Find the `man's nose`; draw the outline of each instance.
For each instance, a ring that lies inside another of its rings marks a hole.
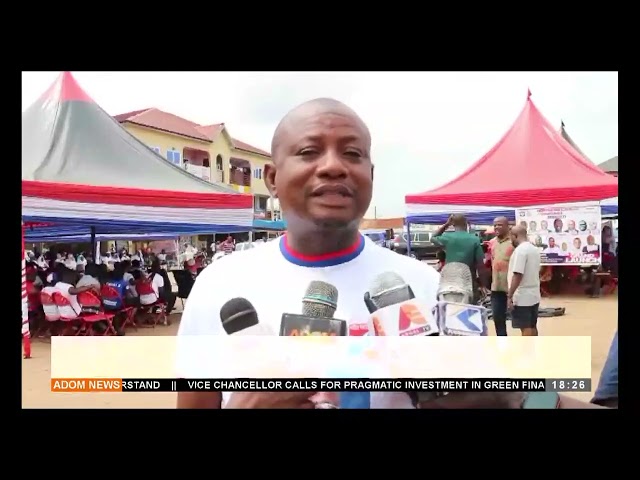
[[[327,150],[320,160],[320,163],[317,170],[318,175],[323,176],[327,176],[333,178],[338,178],[346,176],[348,170],[347,169],[343,159],[335,150]]]

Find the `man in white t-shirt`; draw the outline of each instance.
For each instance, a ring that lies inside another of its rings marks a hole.
[[[322,280],[335,286],[339,291],[338,305],[335,317],[349,322],[350,330],[360,332],[366,327],[369,315],[363,297],[374,278],[385,271],[395,271],[411,286],[416,296],[435,304],[439,278],[438,273],[429,265],[378,247],[358,232],[359,223],[370,204],[372,189],[372,164],[370,158],[370,138],[368,130],[361,120],[347,107],[335,101],[320,101],[306,104],[293,111],[297,121],[288,115],[279,126],[273,140],[273,164],[267,164],[265,171],[267,187],[278,199],[287,216],[288,230],[286,235],[257,249],[249,249],[221,258],[205,269],[197,278],[185,307],[178,335],[225,335],[218,313],[221,307],[233,297],[243,297],[249,300],[257,310],[260,321],[278,333],[282,312],[301,313],[303,295],[311,280]],[[223,394],[226,407],[252,406],[302,408],[310,406],[309,392],[300,394]],[[179,392],[177,406],[187,408],[220,408],[222,397],[219,392],[205,393]],[[410,397],[403,393],[374,393],[367,398],[369,408],[413,408]],[[178,354],[178,375],[185,377],[197,376],[198,366],[186,350]],[[266,283],[262,274],[249,275],[248,272],[265,272],[273,278]]]
[[[66,269],[62,274],[62,279],[55,284],[55,289],[64,297],[69,301],[69,305],[62,307],[57,307],[62,318],[76,318],[81,314],[82,310],[80,305],[77,300],[77,295],[82,292],[94,289],[92,285],[87,285],[79,287],[73,285],[76,275],[74,271]]]
[[[287,219],[287,235],[260,248],[244,250],[217,260],[198,276],[185,307],[179,330],[179,336],[225,335],[218,312],[233,297],[245,297],[256,308],[260,321],[278,333],[282,312],[301,313],[304,292],[311,281],[320,280],[333,284],[340,292],[335,317],[348,321],[350,332],[361,332],[361,326],[367,324],[368,314],[363,297],[374,277],[386,271],[395,271],[410,284],[417,298],[435,304],[440,275],[429,265],[376,246],[358,232],[359,224],[370,204],[372,193],[373,167],[370,157],[371,138],[367,127],[351,109],[336,100],[318,99],[303,104],[288,113],[276,128],[271,147],[273,162],[265,165],[264,178],[271,195],[277,198]],[[246,392],[230,394],[217,392],[178,392],[177,408],[221,408],[224,394],[225,408],[314,408],[308,392]],[[436,400],[421,404],[421,408],[472,408],[476,407],[521,408],[522,394],[451,393]],[[365,396],[368,408],[413,408],[409,396],[403,393],[372,393]],[[184,378],[200,377],[199,358],[182,342],[178,342],[177,374]]]
[[[511,234],[512,242],[515,248],[509,261],[508,278],[509,289],[507,294],[509,306],[512,310],[512,326],[521,330],[523,336],[538,336],[537,323],[539,304],[541,299],[540,290],[540,254],[538,249],[528,241],[526,229],[520,226],[512,227]]]

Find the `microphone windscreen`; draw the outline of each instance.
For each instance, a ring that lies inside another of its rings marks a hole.
[[[337,307],[338,295],[338,291],[336,287],[328,283],[321,281],[313,281],[309,284],[302,301],[303,305],[302,314],[306,316],[313,317],[333,318]]]
[[[395,272],[385,272],[375,277],[369,289],[369,299],[378,309],[386,307],[390,305],[395,305],[414,298],[414,297],[409,287],[403,278]]]
[[[441,276],[438,291],[438,300],[458,303],[463,304],[469,304],[473,302],[473,283],[471,270],[466,264],[459,262],[454,262],[450,263],[446,263],[441,272]]]
[[[230,335],[256,325],[259,323],[257,312],[251,303],[247,300],[243,298],[233,298],[224,304],[220,311],[220,318],[225,332]]]

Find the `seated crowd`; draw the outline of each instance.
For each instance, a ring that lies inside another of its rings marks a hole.
[[[68,304],[60,308],[60,315],[66,318],[81,318],[83,314],[93,314],[95,307],[83,307],[78,300],[78,295],[89,290],[100,298],[104,311],[116,313],[113,324],[117,333],[123,336],[125,319],[120,313],[127,307],[154,307],[161,304],[165,311],[165,324],[169,324],[167,315],[172,311],[176,300],[167,272],[161,268],[160,260],[155,258],[147,272],[141,266],[139,260],[127,260],[116,263],[110,270],[105,263],[98,265],[90,261],[85,265],[78,262],[74,271],[62,262],[51,262],[46,269],[35,263],[29,262],[26,269],[30,332],[42,331],[44,327],[50,327],[52,333],[57,333],[55,322],[47,321],[41,300],[41,292],[51,295],[58,293],[67,300]],[[105,331],[108,327],[106,322],[97,322],[92,327],[96,332]]]

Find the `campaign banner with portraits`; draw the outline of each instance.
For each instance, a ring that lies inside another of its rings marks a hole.
[[[528,236],[531,243],[538,247],[541,253],[541,265],[597,265],[601,263],[601,215],[600,204],[596,203],[575,204],[570,206],[539,206],[516,209],[516,223],[527,228]]]

